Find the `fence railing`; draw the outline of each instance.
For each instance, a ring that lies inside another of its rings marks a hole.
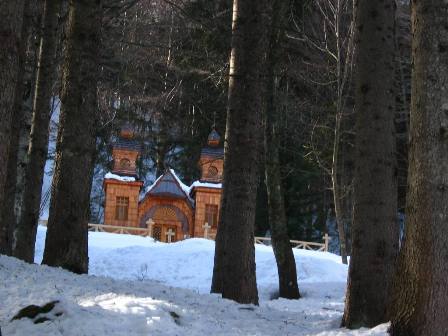
[[[94,232],[104,232],[122,234],[130,234],[144,236],[152,236],[149,228],[128,227],[111,225],[97,224],[88,223],[88,230]],[[323,243],[310,242],[295,240],[290,240],[291,245],[293,249],[302,249],[319,251],[323,251],[327,252],[330,238],[326,233],[323,238]],[[271,238],[265,237],[254,237],[255,241],[255,244],[271,245]],[[45,226],[47,225],[47,220],[39,220],[39,224]],[[215,239],[210,234],[208,238]]]
[[[146,228],[132,227],[117,226],[111,225],[98,224],[88,223],[88,230],[92,232],[104,232],[122,234],[130,234],[144,236],[150,236],[151,234],[150,229]],[[47,226],[47,220],[39,220],[39,224],[45,226]]]
[[[326,233],[323,238],[324,242],[322,243],[310,242],[295,240],[290,240],[290,243],[293,249],[302,249],[320,251],[328,252],[328,248],[330,237]],[[271,238],[263,237],[255,237],[255,243],[258,244],[270,245],[271,243]]]

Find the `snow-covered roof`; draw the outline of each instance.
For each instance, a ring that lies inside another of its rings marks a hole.
[[[193,188],[198,187],[213,188],[217,189],[221,189],[222,187],[222,183],[213,183],[207,182],[195,181],[195,183],[194,181],[190,187],[190,192]]]
[[[136,178],[131,176],[122,176],[114,174],[110,172],[108,172],[105,176],[104,178],[107,179],[113,179],[124,182],[135,182],[136,180]]]
[[[190,188],[183,183],[172,168],[157,178],[155,182],[146,189],[145,194],[143,198],[149,195],[169,196],[187,198],[192,206],[194,202],[189,194]]]
[[[178,177],[173,169],[170,169],[171,174],[172,174],[180,186],[181,186],[182,190],[187,194],[185,195],[189,195],[190,189],[190,187],[189,187],[182,182],[179,177]]]

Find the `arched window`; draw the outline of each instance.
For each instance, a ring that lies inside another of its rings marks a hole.
[[[166,220],[177,221],[177,218],[175,210],[171,208],[162,206],[156,210],[153,216],[153,219],[156,220]]]

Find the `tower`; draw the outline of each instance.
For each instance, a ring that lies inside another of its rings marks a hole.
[[[220,137],[217,131],[214,128],[209,135],[207,142],[207,146],[202,149],[200,158],[199,162],[199,166],[201,170],[201,177],[200,181],[203,182],[219,183],[222,181],[223,167],[223,157],[224,153],[223,149],[220,145]]]
[[[113,168],[111,173],[106,174],[104,181],[105,199],[104,224],[110,225],[138,227],[138,207],[139,195],[143,182],[137,179],[136,162],[140,154],[140,145],[134,138],[134,133],[130,127],[124,127],[121,131],[117,140],[113,145],[112,155],[113,157]]]
[[[216,235],[221,197],[222,188],[221,181],[222,183],[224,155],[224,150],[221,145],[220,136],[214,128],[209,135],[207,141],[207,145],[201,151],[201,155],[199,161],[199,165],[201,172],[201,176],[200,180],[193,183],[191,187],[191,194],[195,199],[195,208],[194,237],[201,237],[210,238]]]

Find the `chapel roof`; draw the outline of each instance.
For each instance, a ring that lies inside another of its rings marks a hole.
[[[190,206],[193,206],[193,201],[189,195],[190,188],[183,183],[182,182],[175,173],[173,169],[168,169],[163,175],[159,176],[155,182],[150,186],[146,190],[144,197],[151,196],[156,196],[177,198],[181,198],[186,199]]]
[[[217,142],[219,145],[220,140],[220,136],[218,132],[214,129],[212,129],[212,130],[208,137],[208,141],[209,143],[212,142]]]
[[[224,154],[224,148],[216,147],[212,147],[208,146],[201,149],[201,156],[208,156],[216,158],[223,158]]]
[[[119,149],[131,150],[135,151],[139,151],[141,150],[141,146],[138,140],[120,137],[119,136],[115,142],[114,141],[113,147]]]

